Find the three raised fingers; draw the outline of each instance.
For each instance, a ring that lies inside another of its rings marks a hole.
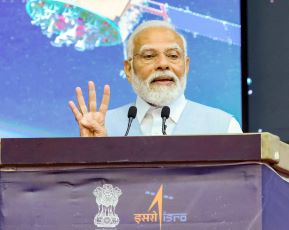
[[[87,113],[89,108],[90,113],[91,112],[96,112],[97,110],[96,91],[95,86],[93,81],[89,81],[88,84],[89,99],[88,100],[88,110],[83,96],[83,95],[82,91],[80,87],[76,87],[76,93],[78,104],[78,109],[75,105],[73,101],[69,101],[69,105],[77,120],[79,120],[83,114]],[[108,109],[108,107],[110,99],[110,89],[109,85],[105,85],[104,88],[102,100],[99,108],[99,112],[103,113],[105,115]]]

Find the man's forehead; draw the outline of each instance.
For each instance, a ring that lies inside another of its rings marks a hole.
[[[173,48],[178,48],[183,49],[183,42],[179,34],[178,34],[173,30],[168,28],[162,27],[153,27],[151,28],[147,28],[139,32],[135,37],[134,42],[134,47],[139,51],[140,49],[144,50],[143,49],[148,47],[155,48],[164,46],[168,46],[168,48],[172,47]],[[153,47],[156,46],[158,47]]]
[[[159,45],[149,44],[145,44],[141,46],[140,45],[139,52],[142,52],[146,50],[159,50],[160,48],[164,50],[172,49],[181,50],[182,50],[182,49],[179,44],[175,43],[170,43],[172,44],[166,44],[162,47],[159,47]]]

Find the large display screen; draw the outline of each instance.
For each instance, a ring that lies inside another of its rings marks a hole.
[[[241,43],[240,0],[172,0],[168,1],[160,0],[156,1],[140,0],[52,0],[1,0],[0,5],[0,45],[0,137],[56,137],[75,136],[79,135],[78,127],[68,106],[68,101],[75,98],[75,86],[81,86],[86,94],[88,81],[92,80],[96,83],[98,98],[101,97],[104,84],[109,84],[111,88],[111,101],[109,107],[114,108],[135,100],[135,95],[123,72],[123,61],[125,57],[125,43],[132,30],[143,21],[152,19],[169,20],[187,40],[188,46],[188,54],[191,59],[186,96],[191,100],[221,109],[234,115],[241,124]]]

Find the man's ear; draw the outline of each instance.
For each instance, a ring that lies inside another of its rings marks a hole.
[[[129,60],[125,60],[124,63],[124,71],[126,75],[126,77],[129,82],[131,82],[132,72],[132,68],[133,68],[132,66],[132,62]]]
[[[185,69],[186,67],[186,73],[188,77],[189,68],[190,62],[190,58],[188,57],[187,56],[185,61],[186,63]]]

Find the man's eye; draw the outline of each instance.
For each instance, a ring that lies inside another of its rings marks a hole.
[[[143,58],[147,60],[152,59],[157,56],[154,54],[143,54],[142,57]]]
[[[175,54],[167,54],[167,57],[171,59],[178,59],[180,56],[181,55]]]

